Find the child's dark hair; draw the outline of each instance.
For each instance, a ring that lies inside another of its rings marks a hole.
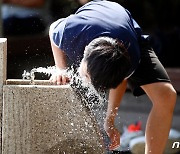
[[[107,37],[100,37],[91,41],[88,46],[86,46],[84,54],[84,59],[87,64],[87,72],[90,74],[91,82],[95,88],[95,89],[99,90],[100,89],[105,89],[116,88],[123,80],[127,75],[129,70],[130,70],[131,64],[129,56],[127,50],[122,43],[115,39]]]

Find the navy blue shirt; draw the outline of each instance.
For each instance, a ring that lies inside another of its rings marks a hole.
[[[66,53],[66,54],[74,63],[79,64],[81,59],[82,60],[85,47],[94,39],[101,36],[106,36],[117,39],[123,42],[128,51],[130,55],[131,59],[133,65],[131,71],[132,73],[136,69],[139,63],[140,59],[140,51],[139,47],[138,40],[141,34],[141,29],[134,19],[133,19],[131,15],[127,10],[117,3],[108,1],[99,1],[95,2],[91,1],[78,9],[76,13],[71,15],[66,18],[60,19],[55,22],[55,26],[51,32],[51,37],[55,44]]]

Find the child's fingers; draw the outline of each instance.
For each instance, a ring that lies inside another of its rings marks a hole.
[[[52,76],[51,76],[49,80],[54,84],[59,85],[64,85],[68,83],[69,83],[70,79],[66,76],[62,75],[54,75]]]
[[[61,85],[62,83],[62,76],[61,75],[57,75],[56,78],[56,83],[57,85]]]
[[[68,83],[69,82],[69,78],[68,77],[63,75],[62,78],[62,84],[64,85]]]
[[[109,149],[112,150],[113,150],[120,146],[120,135],[119,131],[115,128],[108,130],[108,133],[107,133],[110,139],[111,143],[109,146]]]
[[[51,82],[54,84],[57,84],[57,76],[52,76]]]
[[[109,145],[109,149],[112,150],[113,150],[120,146],[119,138],[117,138],[112,141],[111,139],[111,144]]]
[[[113,150],[119,147],[120,145],[120,143],[119,143],[115,141],[116,142],[111,143],[109,146],[109,150]]]
[[[68,77],[65,75],[52,75],[49,80],[54,84],[59,85],[64,85],[68,83],[69,83],[70,80],[69,77]]]
[[[52,75],[49,80],[51,81],[49,82],[51,82],[56,85],[56,84],[59,85],[61,84],[61,81],[60,76]]]

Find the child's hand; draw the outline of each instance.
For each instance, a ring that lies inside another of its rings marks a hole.
[[[120,134],[118,130],[113,126],[109,127],[107,125],[103,126],[105,127],[105,130],[110,139],[111,143],[109,146],[109,150],[113,150],[120,146]]]
[[[67,70],[62,70],[64,71],[60,71],[52,75],[49,80],[54,84],[59,85],[64,85],[70,82],[70,79],[65,72]]]

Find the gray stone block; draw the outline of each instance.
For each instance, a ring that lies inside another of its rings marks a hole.
[[[12,154],[16,153],[21,154],[51,154],[56,153],[63,154],[85,153],[92,154],[99,154],[104,153],[103,141],[98,127],[96,121],[87,108],[83,105],[82,100],[78,98],[76,94],[70,86],[63,86],[41,85],[3,85],[3,115],[2,142],[3,146],[2,151],[3,154]]]

